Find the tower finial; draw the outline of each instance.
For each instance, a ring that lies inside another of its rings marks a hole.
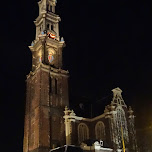
[[[55,13],[55,8],[57,1],[58,0],[42,0],[38,2],[39,8],[39,14],[46,13],[46,12],[50,12]]]
[[[111,103],[114,104],[121,105],[122,106],[126,106],[126,105],[123,99],[121,94],[122,92],[122,90],[118,87],[112,90],[113,94],[113,98]]]

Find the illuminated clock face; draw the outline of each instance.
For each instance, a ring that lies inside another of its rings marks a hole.
[[[54,61],[54,57],[55,53],[54,49],[50,48],[48,50],[48,59],[49,63],[52,63]]]

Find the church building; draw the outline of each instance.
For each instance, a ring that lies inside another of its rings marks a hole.
[[[39,15],[34,22],[36,27],[36,34],[35,39],[29,47],[32,53],[32,69],[27,77],[26,84],[26,104],[25,113],[24,136],[24,141],[23,152],[57,152],[64,147],[65,151],[74,152],[75,149],[80,149],[83,151],[109,152],[114,151],[112,152],[120,151],[137,152],[136,133],[134,126],[134,115],[131,107],[128,108],[123,99],[121,94],[122,90],[119,88],[112,89],[113,97],[110,104],[105,107],[103,114],[93,118],[84,118],[76,115],[73,110],[70,110],[69,103],[68,84],[69,72],[63,69],[62,68],[62,51],[65,46],[65,42],[63,38],[60,38],[59,29],[59,23],[61,20],[59,16],[55,14],[56,0],[42,0],[38,2],[39,8]],[[89,146],[86,141],[93,141]]]

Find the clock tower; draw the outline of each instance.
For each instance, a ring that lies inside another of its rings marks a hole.
[[[26,107],[25,114],[24,137],[24,143],[23,152],[49,152],[49,150],[58,146],[61,146],[65,144],[65,132],[63,116],[64,114],[64,108],[69,105],[68,92],[68,71],[62,70],[62,51],[65,46],[65,42],[59,35],[59,21],[61,20],[59,16],[55,14],[56,0],[42,0],[38,2],[39,8],[39,15],[34,22],[36,27],[36,35],[35,39],[29,47],[32,53],[32,70],[27,77],[26,84],[27,84],[26,89]]]

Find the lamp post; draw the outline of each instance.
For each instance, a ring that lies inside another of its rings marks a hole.
[[[121,124],[121,129],[122,139],[123,151],[124,152],[125,152],[125,145],[124,141],[123,132],[122,126]]]

